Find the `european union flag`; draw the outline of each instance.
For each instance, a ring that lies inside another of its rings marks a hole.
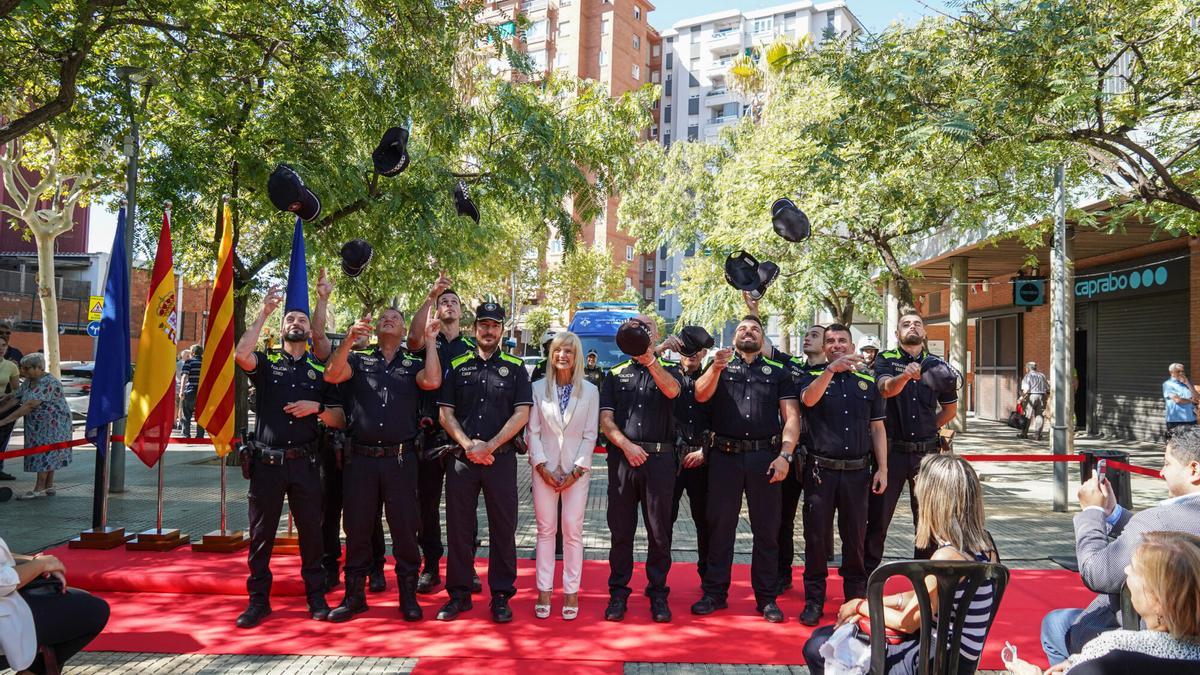
[[[95,439],[102,427],[126,416],[126,386],[131,372],[129,283],[125,245],[126,209],[120,208],[104,293],[103,313],[100,324],[86,424],[86,437]]]

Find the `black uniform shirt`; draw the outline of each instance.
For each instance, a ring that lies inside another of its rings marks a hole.
[[[476,347],[476,343],[473,337],[465,333],[461,333],[452,340],[447,339],[443,334],[439,332],[436,339],[439,361],[444,381],[449,372],[452,360],[464,354],[474,351]],[[437,401],[440,390],[421,391],[421,417],[429,417],[434,423],[434,429],[441,429],[435,425],[438,416]],[[424,346],[417,353],[422,355],[426,352]]]
[[[585,366],[584,373],[584,379],[589,382],[595,385],[599,390],[602,385],[604,377],[604,369],[599,366]]]
[[[246,371],[256,391],[256,441],[272,447],[288,447],[316,441],[320,434],[317,413],[299,418],[284,411],[285,406],[298,400],[310,400],[323,403],[328,407],[340,407],[335,388],[324,381],[324,366],[308,352],[296,359],[284,351],[268,353],[254,351],[256,364],[254,370]]]
[[[365,445],[396,445],[411,439],[417,434],[418,409],[421,391],[415,378],[424,366],[423,356],[399,348],[391,361],[387,363],[381,349],[376,345],[367,349],[352,351],[347,359],[353,375],[346,382],[346,404],[351,409],[349,429],[354,442]]]
[[[938,404],[946,405],[957,402],[957,392],[951,391],[939,395],[919,380],[909,380],[899,394],[886,400],[887,404],[887,418],[886,423],[889,439],[910,442],[935,440],[938,432],[937,420]],[[919,363],[930,354],[924,350],[915,358],[902,349],[883,351],[876,357],[874,370],[876,378],[881,379],[885,376],[896,376],[902,373],[909,363]]]
[[[818,455],[835,459],[854,459],[873,453],[873,444],[870,429],[871,421],[886,419],[884,400],[876,385],[873,376],[853,371],[834,373],[822,398],[812,407],[804,406],[804,413],[813,443],[812,448]],[[822,373],[825,368],[813,368],[802,378],[801,395]]]
[[[674,414],[678,432],[687,446],[698,446],[702,444],[704,434],[709,430],[709,403],[698,403],[695,398],[695,390],[696,382],[705,370],[703,369],[689,375],[681,371],[682,378],[680,395],[675,399]]]
[[[518,407],[533,405],[531,386],[522,360],[497,349],[487,361],[473,351],[452,359],[450,372],[444,380],[437,405],[453,408],[458,422],[468,437],[488,441],[499,432]]]
[[[613,412],[615,424],[631,441],[649,443],[675,443],[675,436],[673,412],[674,402],[660,390],[648,368],[634,360],[628,360],[611,368],[606,376],[600,391],[600,411],[608,410]],[[669,376],[682,384],[682,378],[677,364],[660,358],[659,362]]]
[[[763,440],[779,434],[782,429],[779,401],[797,398],[796,390],[785,366],[781,363],[758,355],[753,362],[747,363],[737,353],[720,374],[716,389],[709,402],[710,428],[717,435],[734,439]]]
[[[827,364],[823,363],[810,366],[806,363],[807,357],[803,358],[794,356],[786,363],[796,391],[802,390],[804,379],[810,371],[818,372],[823,370]],[[801,430],[798,444],[810,450],[813,446],[813,440],[807,419],[802,413],[801,420]]]

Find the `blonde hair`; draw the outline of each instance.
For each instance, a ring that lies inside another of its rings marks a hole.
[[[553,364],[553,357],[555,350],[565,346],[570,347],[575,354],[571,380],[572,390],[571,397],[578,397],[582,395],[582,383],[584,379],[584,365],[585,357],[582,351],[582,342],[577,335],[569,331],[565,331],[556,334],[550,343],[546,357],[546,372],[543,396],[548,402],[557,399],[556,388],[556,376]]]
[[[977,475],[970,463],[955,454],[933,454],[925,457],[921,463],[915,491],[920,512],[916,533],[916,545],[921,548],[935,544],[948,543],[965,552],[984,553],[993,550],[993,543],[985,528],[982,488]]]
[[[1190,533],[1175,531],[1154,531],[1145,533],[1133,557],[1133,565],[1145,577],[1147,589],[1158,600],[1162,610],[1160,620],[1172,637],[1200,644],[1200,537]]]

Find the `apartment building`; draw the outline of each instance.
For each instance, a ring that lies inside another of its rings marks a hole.
[[[716,142],[722,130],[747,114],[747,102],[730,88],[730,67],[735,58],[770,44],[780,37],[796,40],[810,34],[814,44],[820,44],[827,36],[857,32],[863,27],[843,0],[829,2],[796,2],[745,12],[733,9],[682,20],[661,33],[663,86],[659,139],[665,149],[677,141]],[[682,310],[678,296],[665,293],[678,277],[684,260],[695,252],[694,246],[683,253],[670,254],[665,248],[657,251],[655,297],[656,311],[670,319],[677,317]]]

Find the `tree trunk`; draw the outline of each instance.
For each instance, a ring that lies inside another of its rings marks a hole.
[[[902,310],[915,308],[915,299],[911,285],[889,242],[881,237],[871,236],[881,259],[896,283],[897,296]]]
[[[40,235],[34,230],[35,241],[37,245],[38,265],[37,281],[39,301],[41,306],[43,341],[47,371],[58,379],[61,375],[60,368],[59,326],[55,275],[54,245],[55,237]]]

